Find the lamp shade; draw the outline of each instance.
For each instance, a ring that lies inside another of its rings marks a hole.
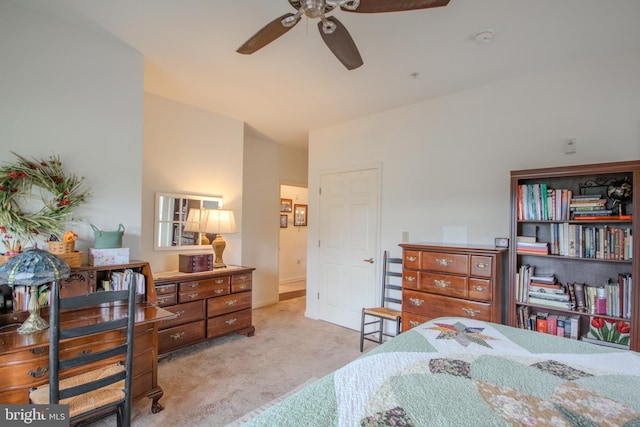
[[[70,273],[70,268],[67,262],[63,259],[47,251],[39,249],[30,249],[8,259],[0,268],[0,284],[7,284],[10,286],[22,285],[27,286],[36,286],[69,277]]]
[[[228,233],[236,233],[237,231],[234,214],[232,210],[218,209],[208,209],[204,211],[204,231],[207,233],[219,234]]]
[[[190,232],[198,232],[202,231],[201,222],[201,210],[193,208],[189,210],[186,221],[184,230]]]

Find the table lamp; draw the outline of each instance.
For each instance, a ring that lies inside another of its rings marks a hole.
[[[226,243],[220,234],[225,233],[236,233],[236,224],[233,211],[231,210],[219,209],[205,209],[204,216],[205,224],[204,229],[206,233],[216,234],[216,236],[212,243],[212,245],[215,257],[213,268],[221,268],[226,267],[223,261],[222,256]]]
[[[188,213],[187,218],[185,225],[184,231],[192,232],[196,233],[200,233],[200,245],[209,245],[210,242],[204,231],[204,221],[200,220],[204,216],[202,209],[191,208]]]
[[[21,334],[29,334],[49,328],[48,323],[39,316],[38,287],[43,284],[51,283],[54,287],[59,279],[68,278],[70,274],[70,267],[65,260],[49,252],[39,249],[30,249],[8,259],[0,268],[0,284],[6,284],[12,287],[17,286],[28,286],[30,290],[30,296],[28,304],[29,317],[20,327],[17,331]]]

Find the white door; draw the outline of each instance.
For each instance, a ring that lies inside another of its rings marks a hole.
[[[371,306],[377,303],[379,288],[376,277],[379,254],[378,249],[379,169],[367,169],[340,173],[320,175],[319,253],[319,318],[323,320],[356,330],[360,330],[361,309],[366,306]]]

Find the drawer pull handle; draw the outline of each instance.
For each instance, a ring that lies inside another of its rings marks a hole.
[[[449,265],[454,262],[451,260],[444,259],[438,258],[435,259],[435,260],[438,265],[441,266],[445,266],[445,267]]]
[[[90,349],[85,349],[81,351],[76,354],[76,356],[87,355],[87,354],[91,354],[92,350]]]
[[[224,292],[224,290],[222,289],[216,289],[215,292],[216,294],[220,294]]]
[[[241,285],[240,284],[239,289],[243,290],[246,289],[247,289],[248,286],[245,284]]]
[[[188,286],[193,289],[197,288],[199,284],[196,281],[195,283],[192,283]]]
[[[436,286],[443,288],[450,286],[451,282],[443,280],[434,279],[434,282]]]
[[[164,298],[159,298],[159,302],[162,304],[163,304],[169,300],[171,299],[168,297],[162,297]]]
[[[407,256],[406,260],[407,258],[407,262],[408,261],[412,262],[417,260],[417,257],[413,256]]]
[[[224,279],[216,279],[215,282],[217,284],[222,284],[224,283]]]
[[[424,304],[424,300],[415,298],[411,298],[409,299],[412,305],[417,306],[421,306]]]
[[[478,263],[476,263],[476,267],[481,268],[485,268],[489,265],[488,264],[480,262]]]
[[[242,275],[240,276],[236,276],[241,280],[246,280],[247,278],[247,276],[246,275]]]
[[[474,310],[467,308],[462,308],[463,313],[464,313],[469,316],[474,317],[478,316],[480,313],[480,311],[478,310]]]
[[[412,282],[416,280],[416,277],[412,276],[405,276],[405,278],[404,279],[409,282]]]
[[[419,323],[421,322],[411,320],[410,322],[409,320],[409,323],[411,327],[415,327],[421,324]]]
[[[176,312],[175,313],[177,318],[178,318],[182,317],[185,313],[185,310],[181,310]]]
[[[235,306],[237,304],[237,300],[231,300],[226,302],[226,305],[232,307],[230,306]]]
[[[181,332],[174,334],[170,335],[170,338],[174,340],[174,341],[179,340],[183,338],[185,334],[185,332]]]
[[[191,299],[194,299],[198,297],[200,295],[197,293],[192,293],[194,294],[189,294],[189,298]]]
[[[42,347],[34,348],[29,351],[33,354],[40,354],[44,352],[45,351],[45,347],[44,346]]]
[[[483,286],[480,286],[476,285],[474,286],[473,287],[473,288],[475,291],[482,292],[486,291],[487,288]]]
[[[234,319],[230,319],[224,322],[226,323],[226,324],[230,326],[234,325],[237,321],[237,318],[232,318]]]
[[[31,370],[28,371],[28,375],[34,378],[40,378],[44,376],[48,371],[48,367],[43,367],[45,368],[38,367],[35,371]]]

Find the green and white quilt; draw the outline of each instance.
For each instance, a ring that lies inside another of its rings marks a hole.
[[[432,320],[396,337],[303,389],[249,421],[245,426],[305,426],[505,426],[509,425],[546,426],[640,426],[640,353],[603,347],[579,341],[472,319],[446,317]]]

